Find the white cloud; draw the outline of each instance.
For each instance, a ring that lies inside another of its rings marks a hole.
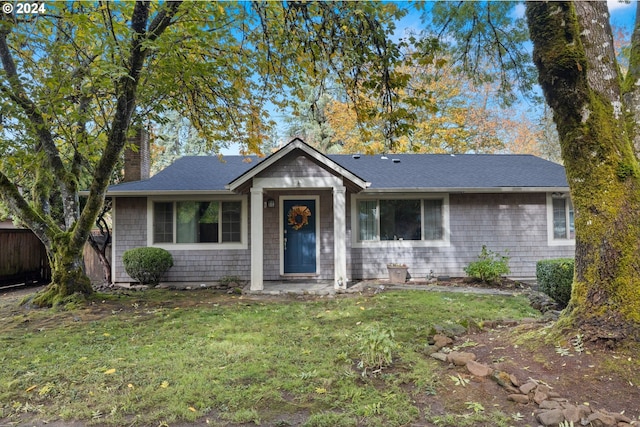
[[[514,8],[513,12],[513,16],[516,18],[524,18],[525,14],[525,11],[526,7],[524,3],[518,3]]]
[[[635,6],[636,1],[626,2],[627,1],[611,0],[607,0],[607,2],[608,8],[610,12],[616,11],[624,9],[629,9]]]

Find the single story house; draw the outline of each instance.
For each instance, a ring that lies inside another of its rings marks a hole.
[[[359,155],[324,155],[299,139],[295,139],[266,158],[239,156],[183,157],[151,178],[110,186],[107,195],[113,199],[113,280],[117,283],[133,282],[123,269],[122,254],[130,248],[148,246],[165,248],[173,254],[174,264],[166,278],[167,282],[208,282],[234,275],[250,282],[251,290],[262,290],[272,282],[287,280],[332,281],[337,288],[346,287],[348,281],[387,277],[387,263],[406,263],[413,278],[424,278],[430,275],[464,276],[463,268],[476,259],[482,247],[510,256],[512,277],[534,277],[536,261],[547,258],[572,257],[575,246],[572,208],[564,167],[531,155],[443,155],[421,154]]]

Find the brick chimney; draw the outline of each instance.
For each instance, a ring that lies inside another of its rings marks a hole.
[[[150,177],[150,157],[149,134],[147,130],[139,126],[135,128],[135,134],[129,138],[128,143],[138,148],[134,151],[130,146],[125,147],[124,160],[124,178],[123,182],[136,181],[147,179]]]

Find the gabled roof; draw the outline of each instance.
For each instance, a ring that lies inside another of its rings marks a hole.
[[[261,172],[267,169],[292,152],[299,150],[318,164],[330,170],[348,180],[360,190],[369,186],[370,182],[363,180],[360,176],[345,168],[327,156],[308,145],[298,138],[295,138],[283,147],[268,157],[264,160],[242,174],[228,184],[227,188],[232,191],[236,191],[250,180]]]
[[[386,156],[376,155],[324,155],[299,140],[295,140],[265,159],[254,156],[224,156],[221,160],[217,156],[183,157],[159,173],[147,180],[123,183],[109,187],[108,196],[186,193],[228,194],[242,185],[249,185],[251,179],[294,150],[301,150],[318,164],[339,174],[360,189],[367,188],[366,192],[425,191],[436,192],[569,191],[564,168],[560,165],[529,155],[478,155],[390,154]]]

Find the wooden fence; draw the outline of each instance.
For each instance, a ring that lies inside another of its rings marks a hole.
[[[48,261],[44,246],[40,241],[30,230],[18,229],[0,229],[0,286],[20,283],[41,282],[49,282],[51,274]]]

